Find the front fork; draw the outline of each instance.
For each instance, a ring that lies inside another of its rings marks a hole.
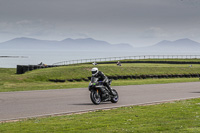
[[[96,92],[96,97],[100,97],[99,92],[99,90],[97,88],[96,90],[97,94]]]

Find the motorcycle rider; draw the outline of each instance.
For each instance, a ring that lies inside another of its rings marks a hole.
[[[94,77],[98,78],[98,80],[103,82],[103,86],[104,85],[108,88],[111,93],[111,95],[115,96],[113,95],[115,95],[112,90],[112,89],[109,84],[109,78],[108,80],[107,76],[105,76],[103,72],[99,71],[98,68],[95,67],[91,69],[92,75]]]

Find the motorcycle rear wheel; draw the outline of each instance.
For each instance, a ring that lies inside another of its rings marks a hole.
[[[99,105],[101,102],[101,97],[99,92],[98,94],[96,90],[92,90],[94,91],[91,91],[90,96],[91,100],[95,105]]]

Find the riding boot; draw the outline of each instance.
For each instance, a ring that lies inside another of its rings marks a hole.
[[[108,84],[107,87],[109,90],[111,95],[114,96],[116,95],[115,92],[114,93],[112,89]]]

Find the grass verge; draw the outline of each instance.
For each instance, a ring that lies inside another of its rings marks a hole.
[[[20,91],[24,91],[39,90],[59,89],[80,88],[87,88],[89,84],[89,80],[88,82],[66,82],[62,83],[46,82],[34,81],[36,82],[21,82],[17,83],[9,82],[0,83],[0,92]],[[192,82],[199,82],[199,78],[171,78],[169,79],[144,79],[130,80],[132,79],[126,80],[113,80],[111,86],[117,86],[134,85],[153,84],[160,84],[173,83]]]
[[[200,132],[200,99],[192,99],[190,100],[185,100],[155,105],[143,106],[137,106],[123,107],[115,109],[109,110],[101,110],[84,114],[80,114],[61,116],[42,118],[37,118],[20,121],[16,122],[6,123],[0,123],[0,133],[14,133],[18,132],[23,133],[29,132],[30,133],[56,132],[89,133],[117,132],[151,132],[155,133],[160,132],[179,133],[190,132]]]

